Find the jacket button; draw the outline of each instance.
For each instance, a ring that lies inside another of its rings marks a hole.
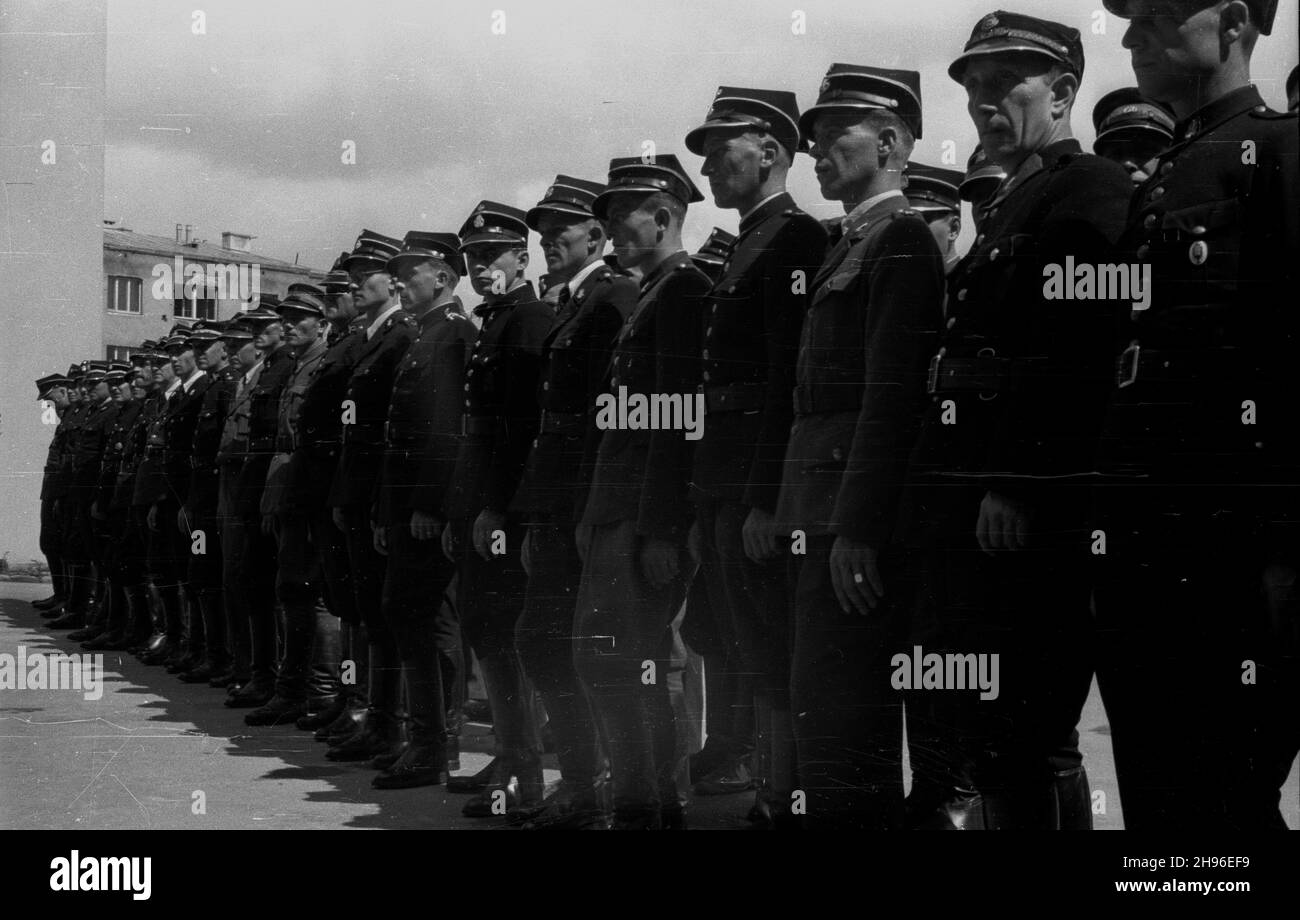
[[[963,302],[967,299],[968,289],[963,288],[958,291],[957,296],[957,301]]]
[[[1145,259],[1150,251],[1150,247],[1148,244],[1144,244],[1139,246],[1136,253],[1139,259]]]
[[[1158,219],[1154,213],[1150,213],[1143,219],[1143,227],[1148,230],[1154,228]]]
[[[733,285],[729,286],[727,290],[728,293],[734,293],[736,287],[733,283]]]
[[[470,385],[471,384],[467,383],[464,386],[464,391],[469,393],[470,389]]]
[[[996,261],[1000,253],[999,249],[995,247],[995,248],[990,251],[989,256],[989,261],[991,262]]]
[[[1174,163],[1171,161],[1166,161],[1160,165],[1160,174],[1168,174],[1174,167]]]
[[[982,234],[978,234],[975,240],[975,245],[981,245],[985,238],[984,234],[980,233]]]
[[[946,329],[952,329],[956,324],[956,317],[949,317],[946,324]]]
[[[1192,264],[1198,266],[1202,265],[1208,260],[1208,244],[1202,240],[1197,240],[1190,245],[1189,250],[1189,259]]]
[[[843,450],[839,447],[835,447],[832,452],[832,460],[839,461],[843,460]]]
[[[545,391],[549,391],[549,381],[544,381],[543,384],[543,390]]]
[[[707,349],[703,349],[702,356],[706,361],[709,357],[709,353]]]
[[[1148,197],[1152,200],[1158,200],[1165,194],[1165,190],[1163,186],[1155,186],[1150,192]]]
[[[710,375],[708,371],[704,371],[702,375],[703,380],[707,383],[710,379]]]

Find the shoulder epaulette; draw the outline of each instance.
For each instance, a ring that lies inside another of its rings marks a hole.
[[[1278,120],[1296,117],[1300,116],[1300,112],[1293,111],[1287,112],[1281,112],[1269,109],[1265,104],[1251,109],[1249,113],[1251,117],[1269,120]]]

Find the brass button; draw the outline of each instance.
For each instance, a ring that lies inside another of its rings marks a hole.
[[[965,301],[967,297],[968,290],[964,288],[958,291],[957,296],[957,300],[961,302]]]
[[[1156,214],[1150,213],[1146,215],[1143,221],[1143,227],[1146,229],[1153,229],[1158,221]]]
[[[544,381],[543,384],[543,390],[545,391],[549,391],[549,381]]]
[[[999,249],[995,247],[989,254],[989,261],[991,262],[996,261],[1000,253]]]
[[[843,460],[844,453],[841,447],[835,447],[832,452],[832,460],[839,461]]]
[[[1163,186],[1155,186],[1150,192],[1148,197],[1152,200],[1157,200],[1164,196],[1165,190]]]
[[[1139,259],[1145,259],[1150,251],[1150,245],[1144,244],[1139,246],[1136,253]]]
[[[1171,161],[1164,161],[1160,167],[1160,174],[1167,175],[1174,167],[1174,163]]]
[[[710,380],[710,375],[708,371],[704,371],[702,375],[704,381],[707,382]]]
[[[984,241],[985,237],[983,233],[978,234],[975,240],[975,245],[981,245]]]
[[[702,357],[707,360],[709,357],[709,353],[707,349],[704,349],[702,353]]]
[[[949,317],[946,324],[946,329],[952,329],[956,324],[956,317]]]
[[[1189,250],[1189,259],[1192,264],[1198,266],[1202,265],[1207,261],[1209,252],[1208,245],[1204,240],[1197,240],[1190,245]]]

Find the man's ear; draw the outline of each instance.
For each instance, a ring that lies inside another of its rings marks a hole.
[[[666,232],[672,227],[672,215],[670,211],[667,207],[660,206],[655,210],[654,219],[657,228],[662,232]]]
[[[887,161],[894,152],[897,147],[899,138],[896,129],[892,127],[884,127],[878,132],[877,139],[877,145],[878,155],[882,163]]]
[[[522,273],[527,268],[529,261],[529,252],[526,250],[520,250],[517,254],[517,261],[519,272]]]
[[[1241,41],[1244,31],[1251,19],[1249,8],[1243,0],[1231,0],[1220,12],[1219,31],[1221,52],[1226,55],[1227,49],[1234,43]]]
[[[1073,105],[1079,84],[1078,78],[1071,72],[1062,72],[1052,81],[1051,88],[1052,99],[1051,108],[1053,116],[1058,118],[1067,116]]]
[[[959,237],[961,230],[961,216],[955,215],[950,218],[948,237],[950,241],[954,241]]]

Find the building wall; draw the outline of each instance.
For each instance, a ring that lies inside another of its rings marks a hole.
[[[161,338],[177,321],[190,322],[190,317],[176,318],[173,300],[155,298],[155,294],[161,292],[160,277],[156,270],[160,265],[168,266],[174,275],[174,257],[148,252],[132,252],[104,247],[101,286],[98,303],[103,320],[102,353],[110,346],[136,347],[144,340]],[[141,313],[137,314],[108,311],[107,306],[108,279],[112,276],[141,278]],[[260,264],[259,271],[261,293],[283,297],[291,283],[310,282],[321,274],[307,269],[287,270]],[[216,319],[224,320],[250,305],[235,296],[216,301]],[[183,264],[207,264],[199,260],[182,256]],[[184,294],[183,285],[175,284],[172,292],[176,297]],[[227,293],[237,295],[238,291],[228,289]]]
[[[7,552],[13,565],[38,556],[39,498],[43,466],[53,427],[45,424],[32,381],[102,351],[102,329],[90,307],[102,304],[106,0],[4,0],[0,5],[0,275],[0,321],[0,368],[5,386],[0,387],[0,552]]]

